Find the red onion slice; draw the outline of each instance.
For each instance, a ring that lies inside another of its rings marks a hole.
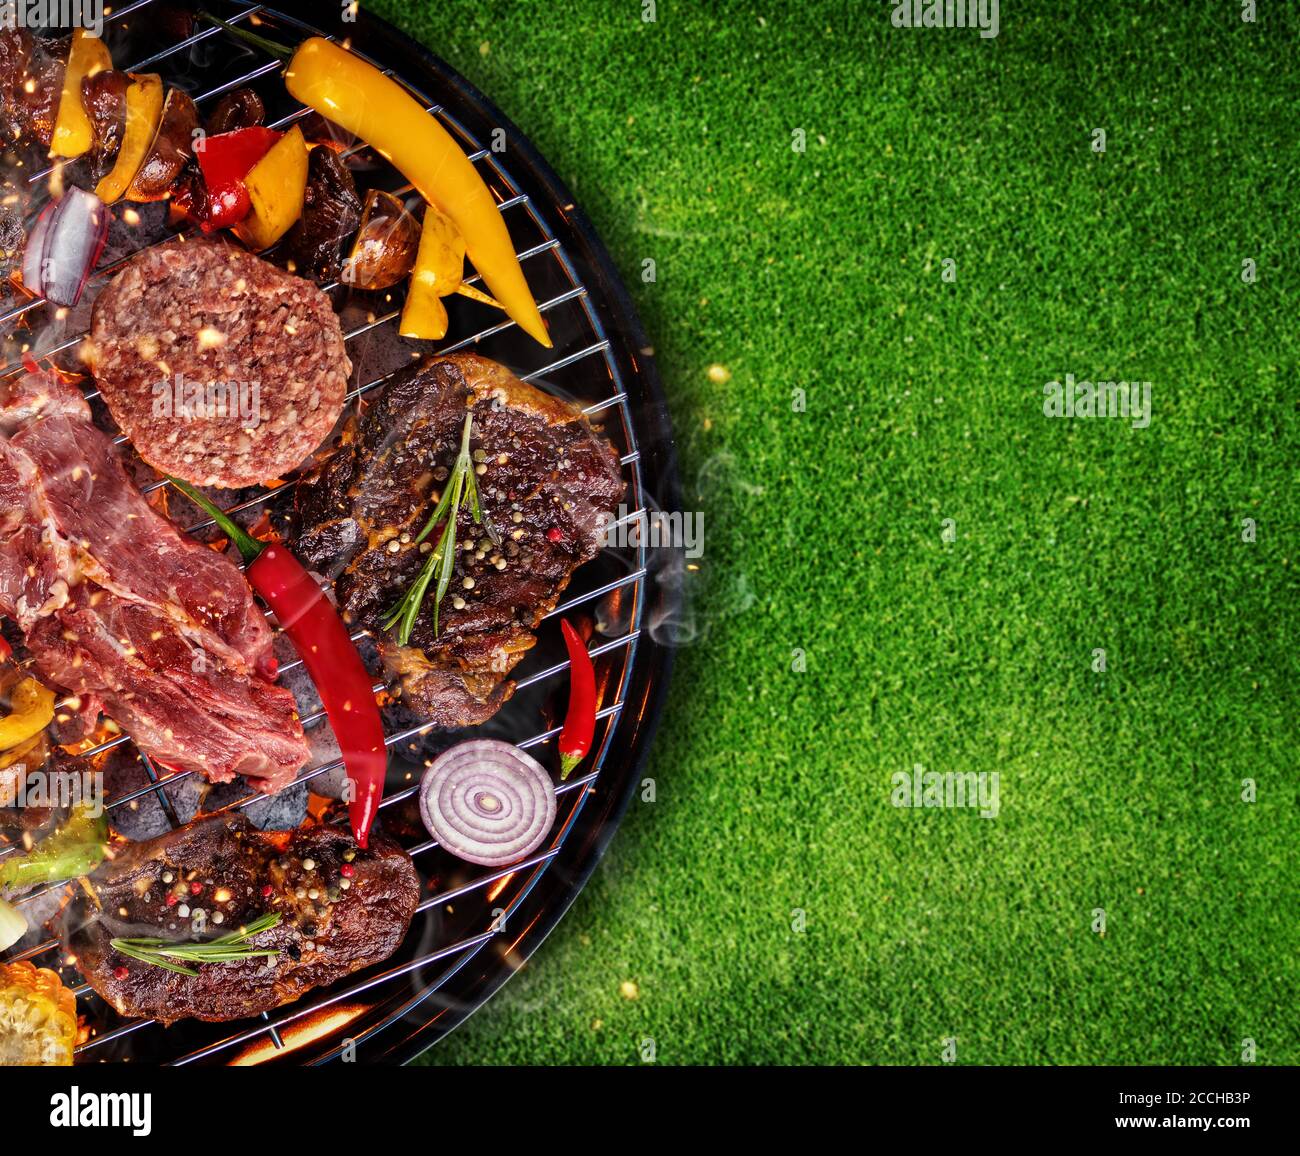
[[[57,203],[51,202],[42,209],[28,236],[25,246],[22,267],[23,284],[28,291],[38,296],[43,296],[42,277],[42,265],[45,244],[51,221],[57,207]]]
[[[524,751],[499,740],[471,740],[455,746],[436,758],[422,778],[420,790],[421,816],[430,834],[451,854],[470,863],[493,867],[506,865],[528,856],[544,841],[556,818],[555,790],[548,772]]]
[[[73,306],[78,302],[88,278],[99,258],[107,238],[109,223],[109,209],[96,195],[80,188],[71,187],[57,203],[46,234],[41,265],[42,292],[49,302],[62,306]]]

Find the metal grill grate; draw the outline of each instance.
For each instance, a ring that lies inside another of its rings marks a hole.
[[[521,863],[446,887],[428,862],[437,845],[430,839],[408,847],[429,893],[419,907],[404,949],[394,959],[256,1020],[232,1025],[188,1025],[183,1050],[152,1040],[147,1053],[177,1064],[225,1059],[262,1037],[280,1049],[283,1033],[330,1008],[366,1005],[341,1028],[310,1040],[309,1057],[318,1062],[338,1056],[344,1034],[359,1045],[407,1017],[470,965],[506,928],[561,855],[589,798],[615,773],[625,781],[647,736],[639,725],[617,735],[637,670],[638,650],[655,646],[642,638],[648,592],[646,546],[641,542],[606,553],[605,580],[584,591],[581,583],[596,564],[580,570],[567,597],[547,618],[612,597],[619,600],[620,633],[590,648],[604,682],[596,744],[589,772],[560,786],[557,832],[546,849]],[[551,325],[556,348],[544,351],[505,318],[440,348],[441,353],[476,347],[510,365],[527,382],[541,382],[563,373],[568,388],[622,448],[630,522],[644,512],[646,500],[636,415],[625,382],[628,369],[639,379],[647,371],[636,351],[617,349],[600,314],[610,308],[592,295],[575,259],[548,218],[554,212],[566,225],[575,208],[569,203],[542,206],[512,178],[499,155],[484,147],[466,125],[403,79],[406,85],[461,143],[492,189],[514,237],[536,234],[540,238],[517,253],[531,284],[557,287],[539,306]],[[165,81],[189,88],[200,107],[230,90],[278,72],[280,61],[250,61],[246,71],[199,91],[168,72],[199,44],[230,36],[220,28],[200,27],[191,35],[155,51],[126,68],[160,71]],[[124,1020],[103,1005],[84,982],[75,992],[104,1006],[103,1023],[78,1050],[80,1060],[123,1056],[123,1041],[159,1027],[151,1020]],[[366,372],[367,338],[396,322],[396,308],[343,327],[358,383],[349,392],[349,403],[381,385],[397,370]],[[520,964],[576,893],[622,811],[621,805],[607,809],[589,861],[574,867],[575,876],[547,920],[529,912],[532,940],[517,936],[509,966]],[[318,31],[293,15],[257,3],[223,15],[233,23],[256,21],[289,42]],[[107,800],[110,812],[154,794],[175,826],[167,790],[195,772],[160,773],[141,755],[148,782]],[[557,726],[534,733],[535,713],[511,707],[530,696],[520,695],[497,716],[513,741],[525,749],[546,746],[559,733]],[[478,929],[440,944],[437,914],[458,901],[473,901]],[[138,0],[107,17],[105,37],[117,60],[121,51],[113,41],[162,0]],[[569,664],[564,660],[516,678],[518,691],[556,683]],[[248,496],[230,508],[232,513],[273,508],[293,486],[284,486]],[[52,963],[60,944],[47,940],[7,958]],[[396,729],[386,737],[390,751],[420,739],[433,729],[427,725]],[[365,154],[375,187],[384,187],[383,175],[396,175],[358,142],[343,155]],[[35,351],[42,359],[74,351],[86,334],[82,332]],[[342,765],[337,758],[304,768],[297,782],[308,782]],[[635,711],[653,725],[650,689],[637,684]],[[28,301],[0,318],[7,327],[46,306]],[[385,811],[415,796],[418,783],[386,795],[380,807]],[[477,981],[480,1003],[509,973],[490,979],[485,972]],[[86,752],[87,759],[130,742],[123,734]],[[467,1014],[457,995],[446,997],[452,1026]],[[95,275],[92,294],[129,258],[129,254]],[[296,106],[270,123],[281,128],[309,113]],[[242,809],[266,797],[252,792],[220,809]],[[302,715],[306,730],[326,724],[322,710]],[[349,29],[352,50],[367,55],[355,35],[365,28],[365,19]],[[425,1022],[413,1035],[427,1042],[442,1033]],[[0,374],[18,371],[22,359],[15,356]],[[66,885],[60,884],[24,896],[21,903]],[[28,176],[33,186],[50,175],[47,169]],[[213,525],[204,520],[188,528],[198,535]],[[157,479],[142,487],[148,492],[168,484]],[[281,663],[282,673],[302,665],[298,660]],[[604,769],[615,751],[619,770]],[[410,194],[410,185],[397,185],[389,191]],[[627,781],[615,784],[626,800]]]

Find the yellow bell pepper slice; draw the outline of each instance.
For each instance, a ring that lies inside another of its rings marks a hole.
[[[106,204],[116,201],[126,191],[149,152],[159,127],[164,101],[164,87],[160,77],[155,74],[132,76],[132,82],[126,92],[126,124],[121,145],[113,169],[96,185],[95,194]]]
[[[308,171],[308,148],[300,128],[295,125],[257,162],[244,179],[251,205],[249,215],[232,230],[250,247],[260,250],[270,247],[286,233],[302,214]]]
[[[291,96],[359,137],[402,172],[426,200],[446,214],[464,239],[468,255],[488,288],[507,313],[527,333],[547,348],[552,344],[520,266],[507,227],[489,190],[459,145],[405,89],[351,52],[317,36],[305,40],[294,53],[284,77]]]
[[[102,39],[79,27],[74,31],[49,153],[50,157],[75,158],[88,151],[94,140],[93,124],[82,102],[82,80],[113,68],[110,54]]]
[[[7,750],[27,741],[45,729],[53,719],[55,701],[53,692],[34,679],[28,677],[22,679],[14,688],[10,696],[11,713],[0,719],[0,750]]]

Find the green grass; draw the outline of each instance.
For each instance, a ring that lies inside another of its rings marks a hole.
[[[430,1056],[430,1063],[638,1063],[640,1040],[653,1037],[659,1063],[937,1063],[950,1036],[963,1063],[1237,1063],[1246,1036],[1264,1063],[1298,1063],[1296,692],[1297,406],[1297,9],[1264,1],[1252,26],[1234,1],[1004,3],[995,41],[960,31],[894,31],[886,2],[783,5],[661,3],[651,25],[636,2],[412,4],[375,3],[499,102],[570,184],[624,271],[658,354],[679,435],[689,508],[706,512],[706,550],[694,600],[700,638],[680,654],[674,693],[652,763],[659,801],[635,804],[603,867],[526,971]],[[1152,381],[1152,424],[1046,420],[1041,386],[1065,375]],[[1000,773],[1001,815],[891,807],[891,776],[920,762],[929,770]],[[1258,782],[1256,803],[1239,801],[1244,778]],[[1242,283],[1242,259],[1257,261],[1258,282]]]

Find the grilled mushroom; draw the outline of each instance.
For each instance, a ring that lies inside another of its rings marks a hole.
[[[193,100],[185,93],[173,88],[169,91],[164,105],[160,127],[149,152],[128,189],[127,198],[134,201],[151,201],[161,199],[169,194],[177,178],[193,155],[193,134],[198,125],[198,116]]]

